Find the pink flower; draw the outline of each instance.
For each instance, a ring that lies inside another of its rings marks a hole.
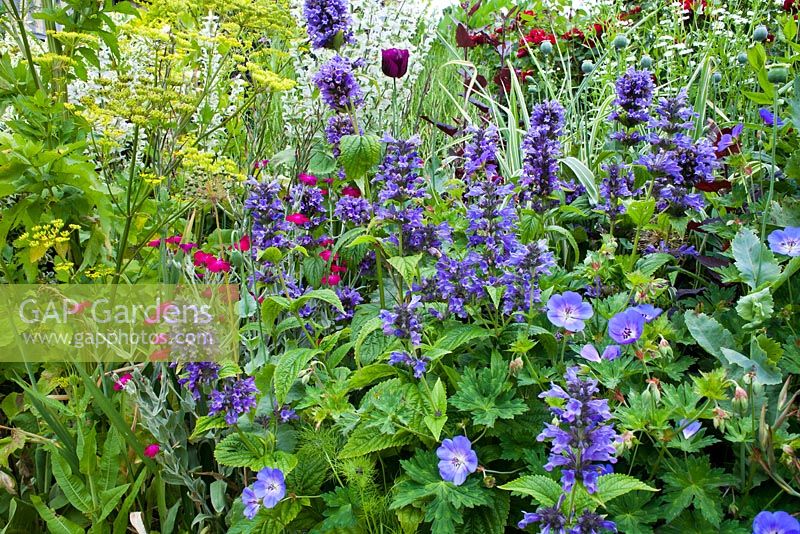
[[[92,301],[83,301],[79,303],[78,303],[69,310],[70,315],[71,314],[79,314],[83,312],[84,310],[92,305]]]
[[[331,250],[326,249],[321,252],[320,252],[319,256],[327,263],[330,259],[332,254]]]
[[[340,266],[332,263],[331,268],[331,272],[334,273],[342,273],[347,271],[347,267],[345,266]]]
[[[187,254],[193,249],[197,247],[197,243],[186,243],[182,244],[179,244],[179,246],[184,253]]]
[[[148,247],[157,248],[160,246],[161,242],[160,238],[155,240],[149,241],[147,244]]]
[[[322,239],[319,243],[319,245],[323,247],[327,247],[331,246],[336,242],[332,239],[328,238],[324,239]]]
[[[159,323],[161,319],[162,314],[169,308],[173,306],[173,304],[171,301],[167,301],[158,306],[156,310],[155,316],[149,316],[145,318],[144,323],[150,325]]]
[[[311,220],[304,215],[300,213],[293,213],[285,217],[287,221],[298,225],[307,223]]]
[[[205,264],[209,271],[214,272],[230,272],[230,263],[220,258],[213,258]]]
[[[176,245],[181,243],[182,237],[181,235],[176,235],[170,237],[165,240],[166,243],[170,244],[174,244]]]
[[[307,174],[303,173],[299,173],[298,180],[303,183],[307,185],[313,186],[317,184],[317,177]]]
[[[354,197],[356,198],[361,197],[361,193],[359,189],[355,187],[349,186],[342,188],[342,194],[346,196]]]
[[[245,235],[235,244],[234,244],[233,248],[240,251],[245,252],[249,251],[251,247],[251,244],[249,235]]]
[[[198,250],[193,257],[193,261],[196,266],[205,266],[210,261],[214,259],[214,256],[208,253]]]
[[[257,161],[254,164],[254,168],[259,169],[265,168],[269,163],[269,159],[265,159]]]
[[[171,349],[167,347],[167,348],[158,349],[152,352],[150,356],[150,361],[165,361],[168,357],[171,351]]]
[[[125,388],[126,383],[132,379],[132,375],[130,373],[126,373],[119,377],[119,379],[114,383],[113,388],[116,391],[120,391]]]
[[[149,445],[145,447],[144,452],[145,456],[149,458],[154,458],[158,455],[160,451],[160,447],[159,445],[154,443]]]
[[[322,277],[321,282],[323,285],[327,285],[332,286],[338,285],[342,278],[337,274],[331,274]]]

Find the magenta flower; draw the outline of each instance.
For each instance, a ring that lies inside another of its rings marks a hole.
[[[295,213],[286,216],[286,220],[291,223],[299,225],[308,223],[310,220],[309,218],[301,213]]]
[[[341,276],[337,274],[326,275],[322,276],[321,281],[322,285],[335,286],[339,284],[341,280]]]
[[[157,248],[160,246],[161,242],[161,240],[159,239],[154,239],[156,240],[152,240],[147,243],[147,246],[153,248]]]
[[[578,293],[569,291],[562,294],[557,294],[550,297],[547,304],[547,316],[551,323],[572,332],[582,331],[585,327],[584,321],[594,316],[591,304],[582,302],[582,298]]]
[[[160,451],[160,447],[159,445],[154,443],[149,445],[145,447],[144,451],[144,455],[148,457],[149,458],[154,458],[158,455]]]
[[[788,513],[781,511],[775,512],[761,511],[755,518],[753,525],[753,534],[800,534],[800,522]]]
[[[222,259],[215,257],[206,262],[206,266],[209,271],[214,273],[221,272],[229,272],[231,267],[230,263]]]
[[[125,373],[114,383],[113,388],[115,391],[119,391],[123,390],[127,382],[132,379],[132,375],[129,373]]]
[[[642,335],[645,323],[645,317],[638,311],[634,308],[630,308],[622,312],[617,314],[608,321],[608,335],[616,342],[623,345],[635,343]]]
[[[244,235],[238,242],[233,245],[234,249],[242,252],[246,252],[250,250],[251,246],[251,243],[249,235]]]
[[[388,49],[382,50],[382,70],[385,75],[392,78],[401,78],[407,73],[409,57],[409,51],[405,49],[390,48],[392,49]]]
[[[787,227],[783,230],[775,230],[767,238],[772,251],[776,253],[794,257],[800,256],[800,227]]]
[[[472,449],[470,440],[464,436],[457,436],[452,439],[447,439],[443,440],[442,445],[437,449],[436,454],[440,460],[438,464],[440,476],[443,480],[451,482],[455,485],[458,486],[464,483],[468,475],[476,471],[478,464],[478,459],[476,454]]]
[[[315,186],[317,183],[317,177],[315,176],[303,173],[300,173],[297,180],[306,185]]]
[[[347,186],[342,189],[342,194],[346,196],[358,198],[361,197],[361,191],[356,187],[351,186]]]

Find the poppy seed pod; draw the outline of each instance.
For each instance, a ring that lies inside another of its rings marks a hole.
[[[407,72],[409,58],[410,54],[408,50],[402,49],[391,48],[382,51],[382,70],[385,75],[392,78],[402,78]]]

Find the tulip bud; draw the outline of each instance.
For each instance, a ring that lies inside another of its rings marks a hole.
[[[382,51],[382,70],[385,75],[391,78],[402,78],[407,72],[409,58],[410,54],[408,50],[402,49],[391,48]]]

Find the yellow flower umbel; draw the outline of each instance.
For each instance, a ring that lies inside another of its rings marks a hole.
[[[17,248],[22,249],[28,249],[29,253],[29,260],[32,264],[38,262],[46,253],[49,249],[53,248],[60,257],[65,258],[68,251],[68,244],[71,232],[80,228],[72,223],[65,230],[64,221],[60,219],[54,219],[53,221],[35,226],[28,232],[23,233],[14,243]]]

